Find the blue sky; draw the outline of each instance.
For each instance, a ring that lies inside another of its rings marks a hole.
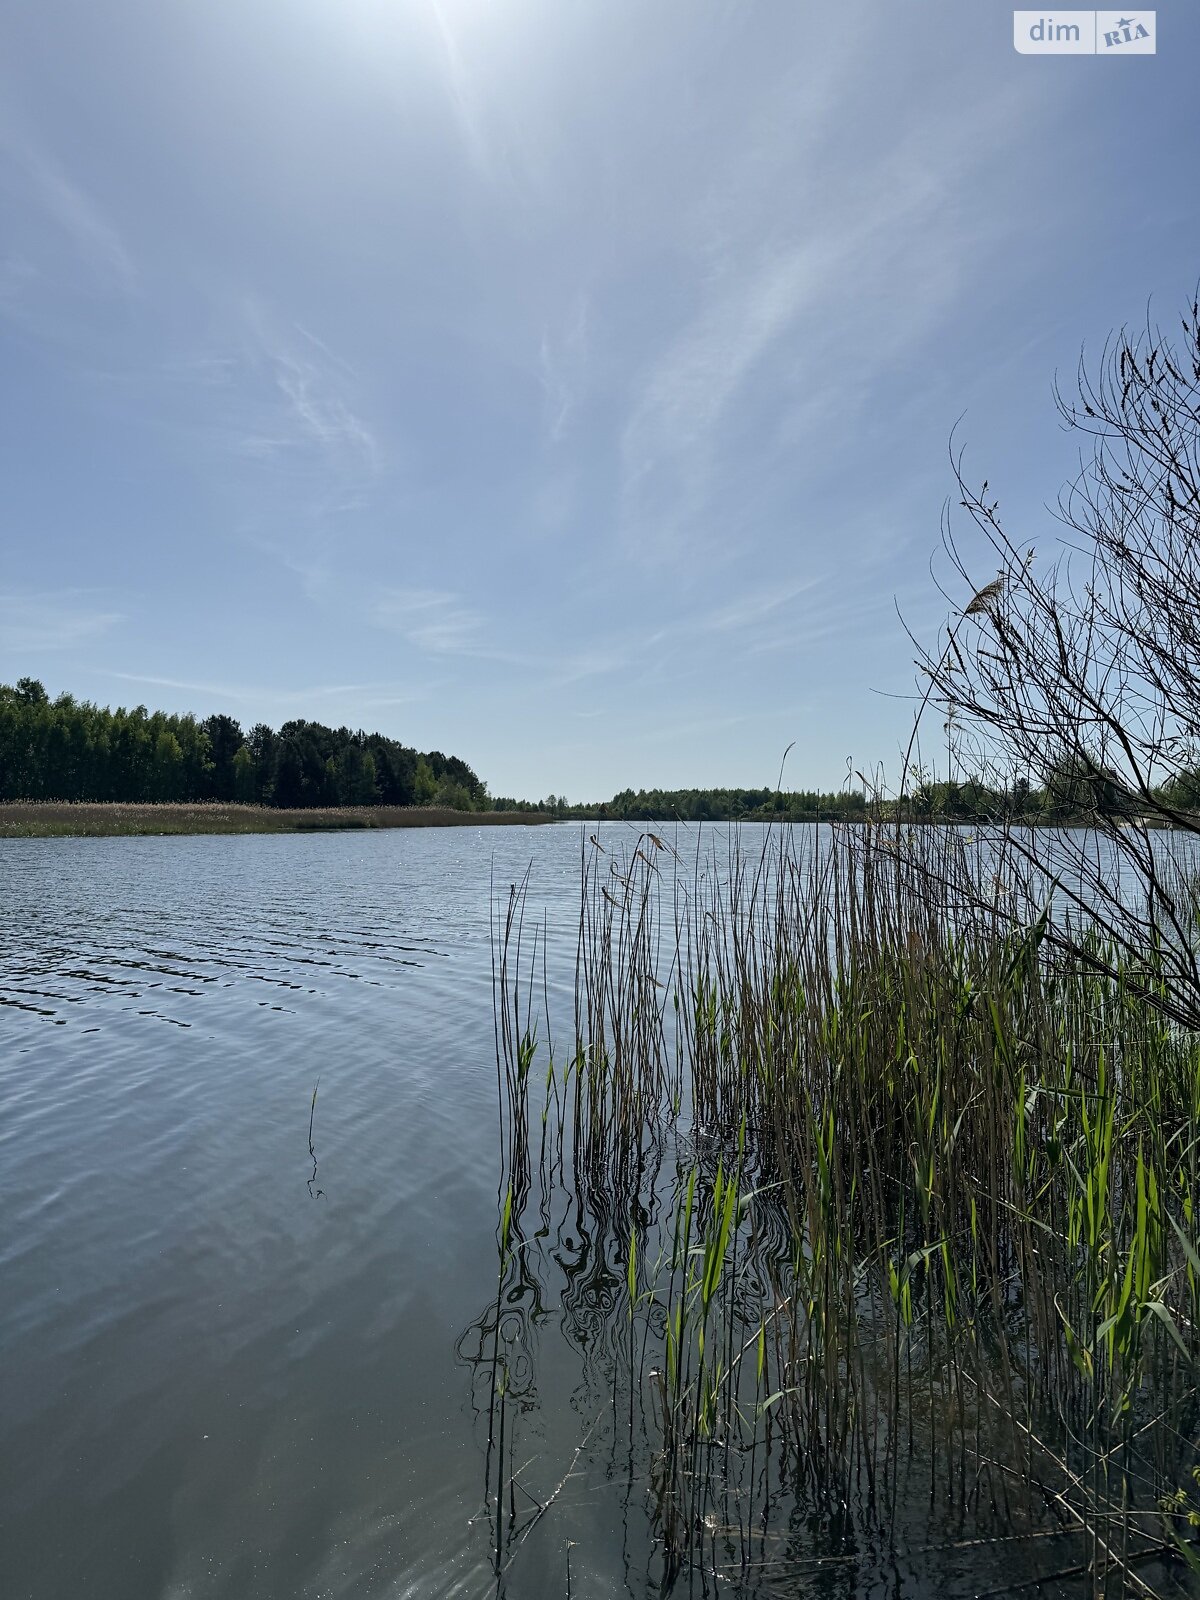
[[[795,784],[838,785],[849,762],[895,768],[908,728],[912,654],[895,611],[932,638],[944,611],[930,577],[953,428],[1020,536],[1048,551],[1055,529],[1044,508],[1075,459],[1049,398],[1052,376],[1153,300],[1169,319],[1200,276],[1195,78],[1200,11],[1181,0],[1158,8],[1159,55],[1122,60],[1021,57],[1012,48],[1012,9],[987,0],[839,3],[642,0],[11,0],[0,27],[0,681],[27,674],[102,702],[364,726],[464,756],[499,793],[596,798],[636,786],[774,782],[785,745]]]

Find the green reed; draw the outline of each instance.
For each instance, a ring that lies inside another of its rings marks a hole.
[[[679,849],[648,833],[615,859],[595,840],[582,854],[574,1039],[566,1068],[547,1067],[539,1174],[591,1209],[619,1247],[627,1334],[620,1342],[631,1449],[640,1417],[664,1584],[698,1559],[746,1565],[782,1496],[836,1522],[854,1517],[894,1539],[916,1484],[928,1504],[1034,1539],[1048,1522],[1076,1529],[1094,1593],[1152,1593],[1195,1564],[1200,1265],[1195,1207],[1200,1109],[1200,1044],[1155,1009],[1156,952],[1107,976],[1101,959],[1064,964],[1049,954],[1051,906],[1017,906],[999,881],[989,906],[977,886],[993,865],[984,848],[946,830],[901,834],[866,827],[795,836],[776,829],[759,855]],[[507,1130],[501,1278],[531,1189],[530,1090],[537,1047],[531,960],[522,954],[524,887],[514,890],[498,933],[497,1006],[502,1120]],[[678,1151],[673,1181],[659,1169],[669,1144]]]

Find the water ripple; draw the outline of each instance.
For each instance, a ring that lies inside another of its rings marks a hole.
[[[0,1261],[5,1291],[0,1300],[0,1527],[6,1554],[5,1593],[48,1600],[71,1593],[118,1598],[482,1593],[490,1561],[483,1524],[471,1527],[478,1481],[453,1345],[493,1267],[495,1052],[492,1022],[488,884],[519,879],[533,856],[552,916],[571,929],[578,834],[566,830],[432,830],[348,836],[0,841]],[[312,1204],[308,1113],[318,1078],[312,1135],[322,1197]]]

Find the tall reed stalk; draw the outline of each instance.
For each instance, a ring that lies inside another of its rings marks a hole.
[[[583,847],[573,1046],[565,1066],[550,1060],[541,1107],[534,1107],[533,965],[522,944],[525,885],[513,892],[497,938],[497,1031],[506,1172],[504,1234],[518,1236],[532,1181],[530,1121],[541,1115],[540,1188],[561,1186],[594,1224],[596,1259],[625,1264],[607,1275],[605,1312],[625,1320],[610,1348],[612,1393],[625,1396],[631,1447],[639,1427],[664,1585],[699,1561],[714,1572],[767,1561],[771,1521],[781,1505],[802,1506],[833,1530],[856,1524],[899,1546],[915,1498],[971,1528],[1035,1540],[1074,1528],[1084,1553],[1075,1562],[1094,1594],[1151,1593],[1195,1571],[1200,1262],[1195,1204],[1200,1113],[1200,1043],[1153,1007],[1156,959],[1062,963],[1049,958],[1054,902],[1014,907],[999,880],[982,910],[979,885],[996,866],[987,844],[944,829],[899,833],[869,827],[770,832],[759,854],[744,853],[735,834],[709,853],[646,833],[616,857],[598,839]],[[572,1284],[563,1286],[562,1323],[571,1336]]]

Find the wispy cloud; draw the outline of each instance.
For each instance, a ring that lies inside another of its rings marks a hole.
[[[28,289],[38,277],[37,270],[31,262],[23,256],[12,255],[0,260],[0,310],[14,309],[24,297]]]
[[[98,604],[83,591],[64,590],[53,592],[29,593],[0,592],[0,651],[15,655],[70,649],[107,633],[122,620],[121,613]]]
[[[892,633],[899,643],[904,635],[896,617],[894,598],[889,592],[876,590],[869,592],[856,591],[836,595],[825,592],[821,604],[807,608],[800,616],[763,627],[745,642],[744,652],[747,657],[789,651],[804,656],[816,645],[860,636],[867,630],[875,643]]]
[[[578,403],[586,372],[589,336],[590,302],[586,293],[580,292],[576,297],[564,329],[557,335],[548,325],[543,328],[539,356],[539,370],[545,401],[547,430],[550,440],[557,445],[564,438],[572,414]]]
[[[763,650],[765,639],[794,637],[805,622],[795,603],[822,585],[819,578],[781,579],[775,587],[751,589],[716,606],[697,608],[643,629],[627,627],[611,630],[599,643],[570,650],[555,666],[559,682],[570,683],[646,668],[646,664],[708,651],[715,636],[720,636],[722,654],[728,663]]]
[[[706,305],[651,368],[624,429],[621,443],[624,511],[640,542],[650,530],[674,554],[675,537],[703,506],[713,467],[713,437],[730,403],[758,361],[828,278],[837,247],[828,241],[777,251],[733,278]]]
[[[428,0],[443,53],[447,85],[453,111],[471,162],[481,176],[492,177],[492,163],[488,142],[483,129],[480,100],[474,81],[465,64],[456,33],[440,0]]]
[[[997,155],[999,130],[1030,112],[1029,95],[1004,89],[970,108],[945,109],[916,126],[881,159],[863,160],[862,150],[844,149],[841,174],[823,163],[816,178],[801,149],[780,143],[773,158],[734,161],[739,181],[708,192],[691,235],[690,310],[634,382],[620,440],[622,525],[627,549],[653,561],[718,551],[721,533],[706,520],[732,461],[743,475],[750,459],[764,460],[783,443],[823,458],[822,437],[841,447],[834,430],[847,425],[897,357],[929,339],[969,283],[969,264],[995,236],[995,219],[978,203],[972,181]],[[961,197],[956,209],[945,207],[947,188]],[[789,217],[778,214],[781,193],[789,196]],[[903,315],[897,315],[896,285],[903,287]],[[839,114],[832,99],[824,111],[828,122]],[[809,128],[809,143],[829,133]]]
[[[453,593],[437,590],[393,588],[386,591],[375,603],[372,616],[377,625],[397,632],[413,645],[432,654],[477,653],[482,620],[479,614]]]
[[[299,340],[278,330],[260,308],[251,306],[246,314],[254,343],[254,360],[268,371],[278,404],[263,416],[264,427],[247,431],[242,440],[246,454],[267,456],[296,447],[314,447],[343,464],[374,474],[381,465],[381,451],[375,435],[351,404],[349,391],[355,376],[354,369],[305,328],[293,326]]]
[[[357,706],[378,708],[419,702],[426,698],[429,691],[427,687],[402,686],[388,681],[340,684],[322,684],[286,689],[276,686],[226,683],[181,678],[165,675],[131,673],[108,669],[98,669],[102,675],[117,681],[202,695],[218,701],[246,704],[306,707],[318,706],[323,701],[353,700]]]
[[[407,642],[433,656],[456,657],[485,662],[522,672],[544,673],[551,660],[556,683],[568,684],[612,674],[630,665],[648,641],[634,636],[608,636],[595,644],[571,645],[556,651],[549,641],[541,651],[515,649],[506,644],[497,644],[489,637],[486,617],[456,593],[441,590],[393,588],[382,593],[370,614],[375,625],[401,635]]]
[[[0,114],[0,155],[27,197],[57,228],[95,279],[129,292],[136,286],[138,275],[136,267],[119,231],[97,204],[69,175],[58,159],[27,130],[17,124],[11,112]]]
[[[484,615],[455,592],[427,589],[389,589],[377,599],[371,615],[376,625],[398,633],[410,643],[432,655],[462,657],[501,664],[508,668],[542,674],[551,660],[556,684],[570,686],[645,670],[648,664],[706,649],[705,641],[720,635],[723,649],[730,660],[759,653],[777,638],[798,637],[802,626],[812,626],[812,612],[797,612],[797,603],[822,584],[820,578],[781,579],[774,586],[750,589],[715,606],[695,609],[645,627],[617,621],[590,639],[568,638],[557,645],[549,638],[543,651],[523,651],[491,642]]]
[[[277,483],[303,477],[306,514],[326,508],[339,512],[383,472],[386,458],[376,431],[365,418],[360,393],[363,386],[355,368],[307,327],[287,319],[258,298],[246,295],[231,302],[216,295],[210,304],[207,339],[178,345],[148,364],[128,363],[96,375],[150,426],[166,428],[223,457],[271,465]]]
[[[371,432],[339,397],[328,393],[313,366],[282,353],[275,355],[277,384],[299,424],[319,444],[327,448],[342,449],[361,456],[373,469],[378,464],[378,448]]]
[[[702,633],[737,633],[747,630],[757,630],[769,619],[788,609],[793,601],[819,587],[822,580],[814,577],[751,590],[680,624],[684,631]]]

